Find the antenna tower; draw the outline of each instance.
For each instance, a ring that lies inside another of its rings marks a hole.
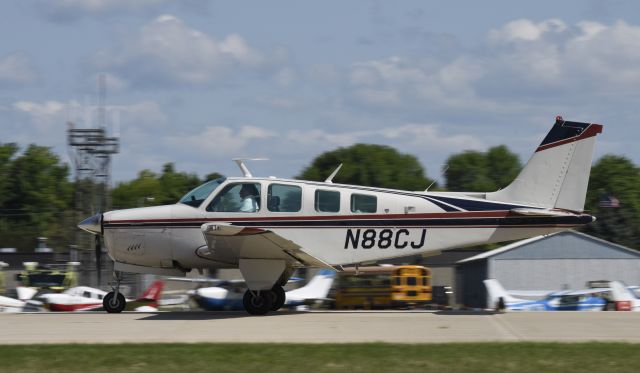
[[[105,77],[103,73],[98,76],[98,93],[97,128],[77,128],[75,123],[69,120],[67,133],[69,154],[74,165],[75,185],[74,207],[77,222],[89,216],[106,211],[110,208],[109,188],[111,180],[111,156],[119,152],[119,137],[107,137],[106,122],[106,113],[105,102],[106,96]],[[80,249],[95,249],[94,238],[78,229],[76,233],[76,246]],[[97,269],[97,287],[101,286],[101,271]],[[100,256],[96,255],[96,268],[101,268]]]

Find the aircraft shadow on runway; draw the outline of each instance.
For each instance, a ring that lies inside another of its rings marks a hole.
[[[152,313],[139,319],[140,320],[215,320],[230,319],[252,317],[275,317],[307,314],[310,312],[302,311],[273,312],[263,316],[252,316],[243,311],[187,311],[183,312],[164,312]],[[357,313],[368,314],[379,313],[383,314],[396,313],[400,314],[413,313],[419,313],[432,314],[440,316],[446,316],[491,315],[500,314],[500,312],[490,311],[471,311],[452,310],[430,311],[418,311],[414,310],[410,311],[402,310],[355,310],[347,311],[317,310],[312,312],[315,314],[333,314],[342,313],[359,314]]]
[[[206,320],[229,319],[253,317],[274,317],[301,314],[305,314],[306,312],[289,311],[285,312],[273,312],[263,316],[252,316],[243,311],[187,311],[183,312],[161,312],[150,314],[147,316],[141,318],[138,320],[151,320],[155,321],[160,320]]]

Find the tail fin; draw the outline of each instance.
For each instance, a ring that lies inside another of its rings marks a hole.
[[[162,291],[164,287],[164,282],[159,280],[158,280],[156,281],[155,281],[148,287],[139,300],[152,301],[156,302],[160,299]]]
[[[27,301],[32,299],[38,291],[36,289],[28,287],[20,286],[16,287],[16,289],[18,297],[18,299],[22,301]]]
[[[613,300],[615,303],[616,310],[623,311],[636,311],[640,310],[640,299],[637,298],[635,294],[622,283],[618,281],[611,281],[610,286]]]
[[[298,298],[303,299],[323,299],[327,297],[335,277],[335,272],[327,269],[322,269],[316,274],[308,284],[300,288],[287,292],[287,298],[290,299]]]
[[[489,298],[489,306],[491,307],[497,304],[499,298],[502,298],[505,303],[510,303],[523,301],[508,294],[507,292],[499,282],[498,280],[494,279],[488,279],[483,281],[488,292]]]
[[[497,201],[527,204],[547,208],[556,208],[579,212],[583,212],[586,195],[596,135],[602,132],[603,125],[565,121],[558,116],[554,125],[516,179],[504,189],[491,193],[487,193],[487,199]]]

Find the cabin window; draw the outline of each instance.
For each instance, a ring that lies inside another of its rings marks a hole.
[[[377,198],[376,196],[357,194],[351,194],[351,212],[358,213],[375,213],[377,210]]]
[[[268,186],[267,207],[270,212],[297,212],[301,210],[302,192],[301,187],[297,186],[278,184],[272,184]]]
[[[250,213],[259,211],[261,203],[260,196],[260,183],[234,183],[226,186],[212,201],[207,208],[207,211],[214,212],[239,212]]]
[[[340,193],[336,191],[316,190],[315,195],[315,210],[319,212],[339,212],[340,208]]]

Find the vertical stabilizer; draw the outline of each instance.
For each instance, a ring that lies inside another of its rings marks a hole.
[[[157,301],[160,299],[162,291],[164,287],[164,282],[159,280],[156,280],[149,286],[143,294],[140,300],[153,301]]]
[[[308,299],[322,299],[326,298],[336,275],[335,272],[327,269],[322,269],[316,274],[308,284],[300,288],[286,292],[286,296],[287,302],[291,302],[300,301]]]
[[[502,298],[505,303],[512,303],[524,301],[522,300],[511,296],[507,292],[503,287],[498,280],[494,279],[488,279],[483,281],[487,290],[489,296],[488,303],[488,307],[494,307],[498,302],[499,298]]]
[[[561,117],[557,117],[554,125],[516,179],[504,189],[491,193],[487,193],[487,199],[497,201],[532,205],[547,208],[556,208],[579,212],[583,212],[586,195],[596,135],[602,132],[602,125],[587,123],[564,121]]]
[[[640,311],[640,301],[633,292],[622,283],[618,281],[611,281],[610,285],[613,301],[615,302],[616,310],[635,311]]]

